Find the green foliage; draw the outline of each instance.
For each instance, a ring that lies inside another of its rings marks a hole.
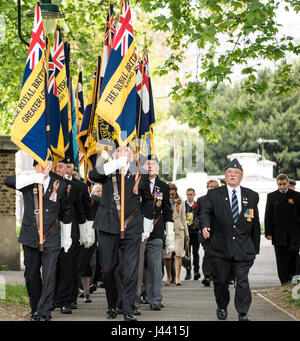
[[[145,11],[152,12],[161,10],[160,14],[153,18],[153,29],[159,31],[168,33],[166,44],[172,51],[158,71],[160,75],[179,69],[183,59],[182,52],[196,43],[201,52],[201,57],[199,65],[199,73],[194,81],[177,81],[172,93],[174,100],[185,101],[188,106],[188,121],[198,125],[200,134],[206,136],[211,140],[217,139],[219,132],[214,129],[224,125],[227,129],[232,130],[241,122],[252,116],[254,108],[253,97],[266,91],[269,84],[257,81],[258,73],[257,68],[247,65],[250,60],[264,59],[276,63],[285,60],[286,53],[290,52],[299,56],[299,47],[291,36],[278,38],[280,26],[276,21],[276,11],[281,2],[273,0],[262,1],[256,0],[223,1],[219,0],[202,0],[193,2],[185,0],[140,0],[135,2],[140,4]],[[230,110],[228,123],[219,120],[219,113],[215,110],[214,103],[217,89],[226,81],[232,82],[230,77],[236,65],[243,67],[241,73],[247,77],[243,85],[241,96],[245,96],[249,100],[243,103],[243,107],[235,106]],[[280,70],[277,82],[273,83],[275,95],[289,94],[298,84],[292,82],[290,78],[291,65],[286,64]],[[299,11],[299,1],[285,0],[286,11],[292,8],[297,12]],[[220,123],[217,126],[213,125],[216,121]]]
[[[227,155],[239,152],[261,152],[260,147],[257,141],[259,138],[268,139],[277,139],[279,143],[273,143],[265,144],[265,158],[276,162],[275,171],[275,175],[282,172],[286,173],[293,178],[299,178],[300,174],[300,139],[299,135],[300,123],[300,91],[297,87],[290,95],[286,91],[283,96],[275,96],[276,85],[281,76],[280,71],[273,74],[267,70],[260,74],[257,81],[260,83],[268,83],[271,87],[264,92],[256,94],[253,101],[253,111],[249,112],[238,109],[237,113],[231,114],[237,107],[242,109],[249,100],[250,94],[244,97],[242,87],[237,86],[232,89],[228,86],[223,86],[217,91],[214,103],[215,109],[222,112],[213,124],[212,129],[219,132],[219,142],[215,143],[211,141],[207,142],[205,148],[205,170],[210,174],[222,174],[224,165],[228,162]],[[298,66],[290,70],[291,74],[290,81],[296,83],[300,83],[300,67]],[[234,125],[231,130],[230,124]]]

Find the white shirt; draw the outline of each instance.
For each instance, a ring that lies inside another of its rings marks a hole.
[[[48,176],[45,180],[44,178],[43,189],[43,194],[45,194],[49,185],[50,181],[50,176]]]
[[[155,182],[155,177],[152,179],[150,179],[150,189],[151,193],[153,193]]]
[[[195,201],[191,202],[191,203],[187,200],[188,205],[191,207],[194,205]]]
[[[241,190],[240,186],[239,186],[235,188],[232,187],[228,185],[227,186],[228,191],[229,195],[230,205],[232,208],[232,192],[234,188],[236,190],[236,194],[238,201],[239,213],[241,213],[242,207],[241,194]]]

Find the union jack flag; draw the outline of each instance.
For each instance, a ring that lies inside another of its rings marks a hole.
[[[113,5],[111,1],[109,5],[109,10],[108,10],[106,26],[104,44],[106,46],[108,46],[109,50],[109,54],[111,49],[114,36],[116,32],[116,28],[114,20],[113,9]]]
[[[55,78],[55,64],[54,64],[51,52],[50,51],[49,64],[49,78],[48,89],[49,93],[51,92],[53,87],[54,87],[53,92],[56,97],[57,95],[57,86]]]
[[[45,48],[45,43],[43,27],[41,8],[40,7],[39,2],[38,1],[36,8],[36,14],[34,18],[34,24],[31,39],[29,50],[26,63],[29,67],[32,71],[38,63],[41,57],[43,49]]]
[[[131,13],[128,0],[126,1],[123,6],[117,29],[116,36],[114,37],[113,46],[112,48],[116,50],[120,47],[121,47],[121,54],[123,58],[125,56],[128,49],[132,42],[133,38],[133,29],[131,17]]]
[[[54,46],[53,51],[53,62],[56,70],[57,69],[59,71],[63,68],[65,64],[65,60],[64,45],[62,41],[60,31],[60,27],[57,27],[55,38]]]

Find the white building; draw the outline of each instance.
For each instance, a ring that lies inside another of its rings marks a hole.
[[[228,155],[228,159],[232,160],[236,158],[242,166],[244,171],[244,175],[241,184],[243,186],[258,192],[260,200],[258,204],[260,219],[263,223],[264,217],[267,194],[277,189],[276,180],[273,176],[273,168],[277,163],[267,160],[261,160],[261,155],[254,153],[236,153],[234,154]],[[208,176],[207,173],[188,173],[185,178],[175,181],[179,194],[182,198],[186,199],[186,190],[190,187],[195,189],[197,198],[207,193],[206,184],[208,180],[215,179],[219,181],[224,178],[224,174],[213,176]],[[297,181],[296,189],[300,189],[300,181]]]

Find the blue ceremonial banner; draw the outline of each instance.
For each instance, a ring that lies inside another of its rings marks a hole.
[[[124,146],[134,138],[136,133],[135,129],[136,121],[136,78],[135,65],[136,61],[134,40],[129,1],[124,1],[116,33],[113,39],[113,44],[101,86],[100,93],[100,99],[97,106],[96,113],[100,118],[106,121],[114,127],[117,140],[120,146]]]
[[[155,154],[153,130],[153,127],[155,123],[155,118],[153,98],[149,68],[147,48],[145,44],[143,60],[137,65],[137,84],[136,88],[138,96],[137,97],[137,114],[136,118],[137,134],[139,141],[139,150],[141,155],[146,156],[151,154]]]
[[[55,79],[57,88],[57,92],[59,100],[60,114],[60,122],[59,137],[58,141],[57,148],[52,147],[54,154],[54,163],[65,158],[65,153],[69,146],[69,114],[68,110],[69,104],[69,95],[67,83],[66,63],[65,58],[64,45],[62,42],[60,28],[58,26],[56,30],[54,46],[52,55],[55,73]]]
[[[47,163],[48,147],[46,129],[46,81],[45,56],[46,52],[41,9],[38,1],[35,10],[34,23],[29,50],[26,63],[22,87],[15,120],[12,129],[11,138],[14,143],[34,158],[39,163],[44,167]]]

